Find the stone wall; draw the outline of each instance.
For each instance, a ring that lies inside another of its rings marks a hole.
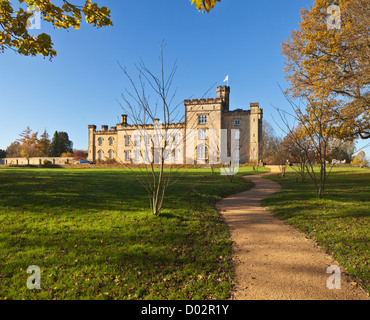
[[[26,165],[41,165],[46,161],[50,161],[51,164],[59,165],[74,164],[78,163],[79,162],[75,160],[74,161],[72,157],[33,157],[29,158],[6,158],[0,159],[0,165],[17,165],[21,166]]]

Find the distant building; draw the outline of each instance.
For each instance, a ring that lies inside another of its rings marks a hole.
[[[160,163],[162,149],[165,161],[176,164],[195,163],[200,164],[221,162],[221,148],[227,148],[227,154],[238,158],[240,163],[258,162],[261,158],[262,121],[263,112],[259,107],[259,103],[250,103],[250,110],[237,109],[232,111],[229,110],[229,104],[230,86],[219,86],[217,90],[217,97],[208,99],[184,100],[185,118],[184,122],[169,124],[166,128],[160,124],[159,120],[155,120],[153,124],[130,125],[127,121],[127,115],[122,115],[121,123],[109,129],[107,125],[102,125],[101,130],[97,130],[95,125],[88,125],[89,133],[88,156],[89,161],[113,159],[121,163],[138,163],[149,162]],[[227,133],[227,142],[221,143],[221,128]],[[233,139],[238,142],[233,152]]]

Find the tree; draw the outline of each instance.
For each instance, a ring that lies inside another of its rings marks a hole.
[[[106,6],[99,7],[96,3],[92,3],[91,0],[86,0],[84,5],[80,5],[64,0],[62,5],[57,5],[55,0],[17,0],[20,4],[24,3],[28,6],[27,9],[20,7],[16,7],[15,3],[8,0],[0,0],[0,51],[4,52],[5,50],[10,49],[22,55],[29,56],[35,56],[39,54],[45,57],[53,58],[58,54],[53,47],[53,43],[50,35],[43,33],[36,36],[30,34],[28,29],[30,26],[30,19],[34,18],[36,14],[45,21],[58,28],[68,29],[71,28],[80,29],[81,23],[84,16],[87,23],[99,28],[113,25],[110,15],[110,11]],[[221,0],[191,0],[191,4],[195,4],[195,6],[199,11],[208,12]]]
[[[48,34],[42,33],[37,36],[30,35],[28,28],[30,24],[29,20],[33,15],[31,9],[39,14],[45,22],[51,23],[54,27],[67,29],[71,27],[79,30],[82,19],[83,14],[87,23],[99,28],[105,26],[113,26],[112,22],[110,18],[110,10],[105,7],[99,7],[96,3],[92,3],[90,0],[86,0],[84,6],[74,4],[69,1],[64,0],[63,5],[59,6],[55,4],[56,0],[18,0],[19,3],[26,3],[29,7],[25,10],[20,7],[17,9],[15,3],[13,3],[18,1],[3,0],[0,3],[0,51],[4,52],[7,49],[11,49],[22,55],[29,56],[34,56],[40,54],[51,59],[57,55],[56,51],[53,47],[52,39]]]
[[[6,150],[7,156],[8,158],[13,157],[21,157],[20,151],[21,147],[20,143],[18,141],[14,141],[8,146]]]
[[[165,65],[164,56],[164,44],[162,43],[160,47],[160,68],[159,75],[156,75],[141,61],[139,65],[135,65],[138,79],[137,81],[120,65],[123,72],[131,86],[131,89],[126,89],[126,94],[122,94],[123,104],[119,103],[130,121],[137,129],[136,135],[140,139],[129,138],[129,133],[123,133],[128,137],[127,142],[135,148],[136,145],[135,156],[130,158],[132,162],[140,172],[134,171],[137,175],[137,180],[146,190],[149,200],[151,212],[155,215],[160,215],[167,190],[176,180],[174,177],[174,171],[176,167],[171,159],[176,151],[176,147],[185,139],[181,134],[181,123],[176,124],[178,113],[178,108],[181,104],[174,105],[173,102],[176,92],[173,88],[173,81],[177,68],[176,62],[168,72]],[[152,101],[153,97],[156,97],[156,102]],[[149,133],[147,128],[151,128]]]
[[[292,128],[284,138],[282,142],[282,147],[287,155],[287,159],[292,165],[292,169],[296,171],[300,176],[302,181],[304,182],[306,177],[306,169],[308,166],[309,161],[314,162],[315,154],[313,149],[309,138],[303,134],[304,130],[298,126],[299,127]]]
[[[286,92],[292,98],[299,98],[306,102],[308,106],[312,104],[306,99],[313,99],[325,104],[328,108],[326,112],[330,112],[335,135],[340,139],[358,137],[365,139],[370,138],[370,96],[369,92],[370,78],[370,28],[370,2],[366,0],[316,0],[313,7],[308,10],[301,10],[301,20],[299,29],[292,32],[290,37],[282,46],[282,52],[285,57],[286,63],[285,70],[287,79],[290,85]],[[340,25],[334,28],[330,25],[331,17],[336,17]],[[340,15],[332,15],[332,9],[337,11],[339,7],[330,7],[339,4]]]
[[[366,167],[368,164],[368,162],[366,158],[365,158],[366,156],[364,151],[360,151],[354,158],[351,164],[354,165],[362,167]]]
[[[0,149],[0,158],[6,158],[7,154],[5,150]]]
[[[352,160],[355,150],[355,141],[353,140],[349,140],[345,141],[338,139],[333,139],[330,144],[329,160],[333,160],[334,159],[342,161],[345,159],[346,163],[350,163]]]
[[[305,106],[298,105],[291,100],[287,95],[285,95],[294,113],[290,114],[285,111],[277,109],[282,121],[287,129],[287,134],[289,134],[297,146],[304,153],[306,161],[306,172],[314,183],[316,195],[319,198],[323,197],[325,190],[327,180],[331,171],[332,166],[330,166],[328,171],[328,156],[330,148],[330,142],[335,136],[335,131],[333,115],[329,112],[331,106],[329,102],[318,101],[312,98],[308,99],[309,104]],[[298,127],[293,127],[286,116],[291,116],[295,122],[298,122]],[[317,173],[316,166],[317,164],[319,168]]]
[[[37,139],[38,132],[36,132],[32,133],[32,129],[28,126],[27,127],[20,135],[21,138],[17,139],[20,144],[20,156],[28,159],[29,158],[35,156],[37,156],[37,151],[38,137]]]
[[[86,159],[88,156],[88,152],[85,150],[78,150],[74,149],[73,151],[73,155],[72,155],[74,160],[79,160]]]
[[[50,149],[50,156],[53,157],[57,157],[62,153],[59,153],[59,137],[58,139],[59,134],[58,131],[55,131],[53,138],[51,142]]]
[[[50,141],[48,132],[45,129],[42,135],[41,135],[36,147],[37,149],[38,156],[43,157],[47,157],[50,155],[51,149],[51,141]]]
[[[70,141],[67,133],[65,132],[61,132],[55,131],[51,144],[51,151],[50,155],[53,157],[59,157],[64,153],[72,153],[73,151],[73,145],[72,141]]]
[[[278,158],[280,154],[279,150],[280,150],[281,139],[276,135],[275,131],[270,123],[265,120],[263,120],[262,133],[262,160],[264,163],[271,164],[278,164],[278,161],[279,163],[281,159],[276,159]]]

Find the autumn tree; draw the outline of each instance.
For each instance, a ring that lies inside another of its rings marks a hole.
[[[351,163],[353,165],[361,167],[365,167],[369,164],[364,151],[361,151],[356,155]]]
[[[8,146],[6,150],[7,156],[8,158],[13,157],[21,157],[20,150],[21,149],[20,144],[18,141],[14,141]]]
[[[73,155],[72,155],[74,160],[78,160],[87,159],[88,155],[88,152],[85,150],[78,150],[74,149],[73,151]]]
[[[57,28],[67,29],[72,28],[79,29],[84,16],[86,22],[98,28],[105,26],[113,26],[110,16],[110,10],[106,7],[99,7],[96,3],[92,3],[90,0],[86,0],[83,5],[77,4],[64,0],[62,5],[57,5],[55,0],[20,0],[16,1],[4,0],[0,0],[0,51],[4,52],[7,48],[26,56],[34,56],[40,54],[51,59],[57,55],[51,38],[48,34],[42,33],[36,36],[30,34],[30,19],[34,16],[33,11],[37,13],[43,21],[47,22]],[[16,5],[15,2],[19,2],[18,9]],[[29,7],[22,6],[23,3]]]
[[[35,156],[37,156],[37,151],[38,137],[37,139],[38,132],[32,132],[32,130],[28,125],[27,128],[20,134],[20,138],[17,140],[20,144],[20,156],[28,159],[29,158]]]
[[[84,18],[87,23],[99,28],[113,25],[110,14],[110,10],[106,7],[100,6],[96,3],[90,0],[86,0],[84,4],[78,4],[73,1],[69,1],[63,0],[63,4],[58,4],[56,0],[20,0],[16,1],[4,0],[0,0],[0,51],[4,52],[5,50],[10,49],[22,55],[29,56],[35,56],[38,54],[51,59],[57,55],[50,34],[42,33],[36,36],[30,33],[31,21],[37,15],[42,21],[46,22],[59,29],[70,29],[68,28],[80,29],[81,23]],[[208,12],[221,0],[190,0],[199,11]],[[15,4],[19,2],[18,6]]]
[[[301,10],[301,19],[298,30],[292,32],[289,39],[282,44],[282,53],[285,57],[286,64],[285,68],[286,78],[290,84],[286,92],[290,97],[305,100],[308,106],[312,105],[308,98],[328,107],[326,112],[331,114],[332,125],[338,138],[359,137],[363,139],[370,139],[370,96],[369,92],[370,76],[370,2],[366,0],[315,0],[313,7]],[[340,5],[334,8],[333,5]]]

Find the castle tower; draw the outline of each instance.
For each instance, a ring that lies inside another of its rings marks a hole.
[[[261,151],[262,130],[262,111],[259,107],[259,103],[251,103],[250,106],[250,153],[249,158],[250,162],[258,162],[261,158],[262,149]]]
[[[96,125],[89,125],[88,128],[89,133],[88,138],[89,139],[88,144],[88,160],[91,161],[95,161],[95,139],[94,135],[96,130]]]
[[[222,100],[222,111],[226,112],[229,111],[229,105],[230,87],[228,86],[220,86],[218,87],[217,88],[217,98],[221,98]]]

